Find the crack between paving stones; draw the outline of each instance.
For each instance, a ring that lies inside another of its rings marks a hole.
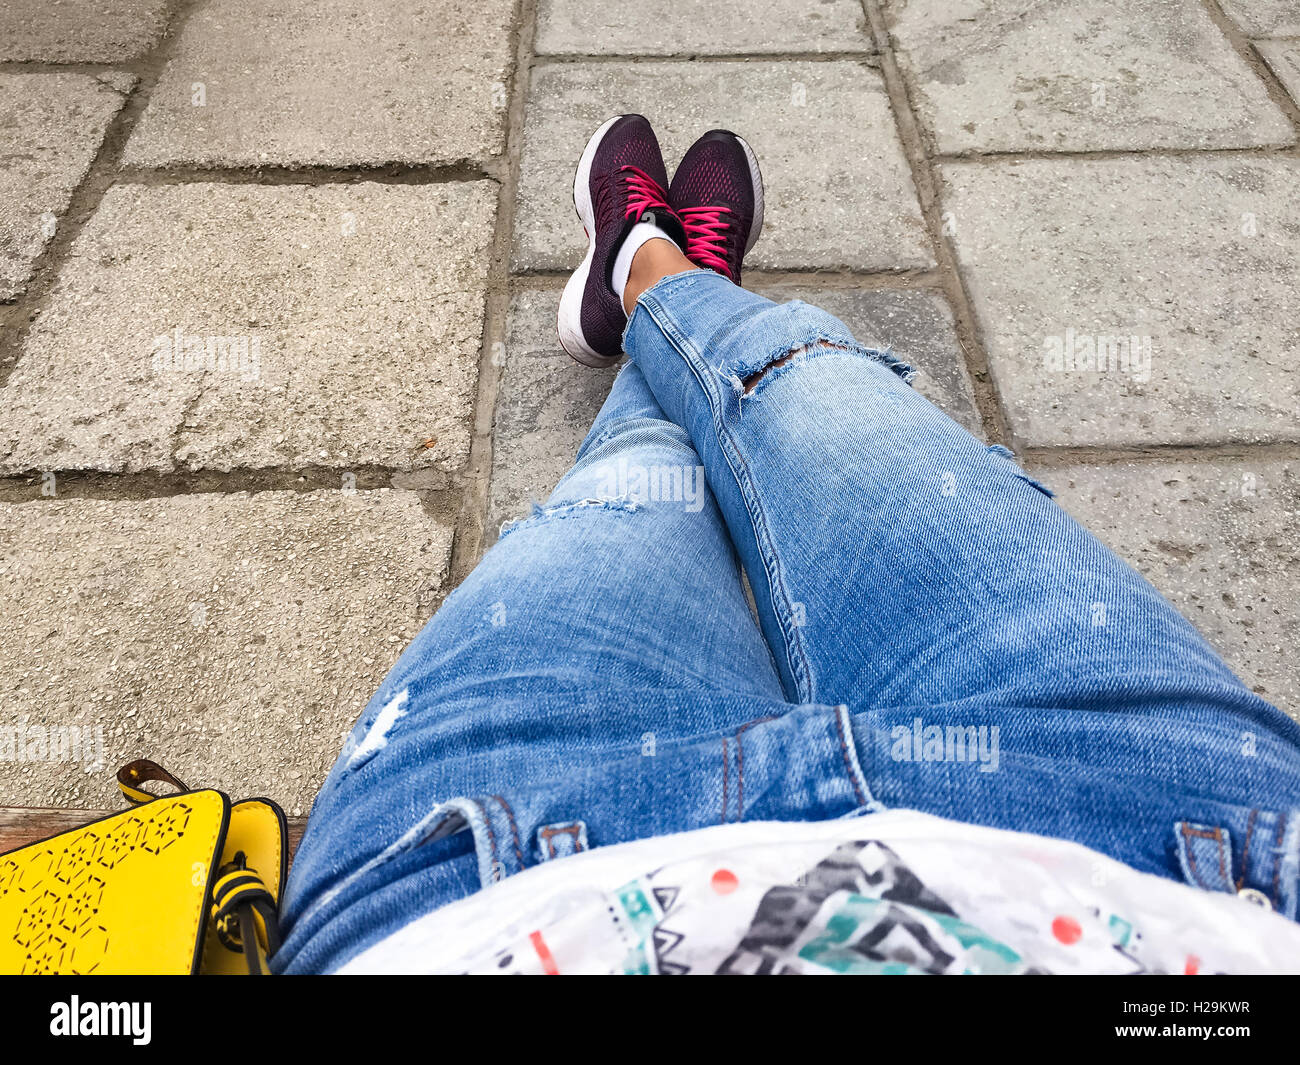
[[[1291,95],[1263,56],[1255,49],[1253,41],[1229,18],[1218,0],[1201,0],[1209,17],[1247,66],[1263,84],[1269,97],[1289,121],[1297,135],[1300,136],[1300,105]]]
[[[456,587],[472,570],[484,552],[495,442],[493,435],[504,366],[493,355],[505,347],[511,290],[511,253],[517,207],[527,93],[536,60],[533,50],[537,19],[537,0],[517,0],[512,24],[513,64],[505,122],[504,150],[500,159],[501,173],[494,232],[486,278],[480,352],[469,456],[461,473],[464,489],[448,570],[448,589]]]
[[[895,122],[898,138],[911,172],[915,190],[946,297],[954,318],[954,323],[963,358],[959,365],[968,379],[987,442],[1008,445],[1011,440],[1010,425],[986,352],[980,339],[979,326],[953,250],[942,234],[940,180],[920,122],[916,115],[910,90],[894,51],[893,39],[886,22],[880,0],[861,0],[862,8],[881,58],[880,71]]]
[[[668,63],[692,63],[725,64],[753,62],[812,63],[858,62],[876,66],[879,58],[877,53],[865,50],[838,52],[759,52],[719,54],[686,52],[664,53],[604,53],[597,55],[587,55],[576,53],[554,53],[538,54],[532,57],[537,66],[556,65],[571,65],[598,66],[615,64]]]
[[[399,185],[434,185],[489,181],[500,184],[501,179],[492,162],[462,160],[445,164],[393,163],[360,164],[344,166],[314,165],[290,166],[206,166],[199,164],[169,167],[124,166],[117,171],[117,183],[152,187],[194,183],[319,186],[367,183]]]
[[[936,165],[959,163],[1000,163],[1010,161],[1045,161],[1136,160],[1146,157],[1185,159],[1195,159],[1204,157],[1241,156],[1248,158],[1300,158],[1300,145],[1292,143],[1281,145],[1188,148],[1177,147],[1134,149],[1052,150],[997,150],[956,153],[936,153],[931,158]]]
[[[458,509],[463,491],[457,475],[434,469],[412,470],[373,465],[359,465],[345,469],[314,465],[297,468],[240,468],[229,471],[196,470],[148,471],[133,473],[112,473],[80,469],[52,471],[58,485],[58,499],[132,500],[181,497],[202,494],[255,494],[279,490],[303,494],[340,491],[340,475],[345,472],[354,474],[358,493],[383,490],[410,491],[427,504],[433,500],[446,512],[449,499]],[[41,493],[41,475],[48,471],[32,471],[28,474],[0,477],[0,504],[50,502]]]

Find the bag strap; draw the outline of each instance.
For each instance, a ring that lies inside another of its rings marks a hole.
[[[211,918],[219,940],[227,950],[244,953],[250,975],[265,975],[271,973],[266,959],[280,948],[280,940],[275,900],[256,870],[249,868],[243,851],[238,851],[232,860],[221,867],[212,894]]]
[[[179,792],[185,792],[190,790],[185,784],[159,764],[148,759],[137,759],[121,767],[117,774],[117,783],[127,800],[133,805],[142,805],[155,800],[159,796],[144,789],[141,785],[151,781],[160,781],[169,785]]]

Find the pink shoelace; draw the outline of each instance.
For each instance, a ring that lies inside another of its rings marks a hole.
[[[597,186],[597,217],[604,216],[609,198],[619,183],[623,183],[625,200],[624,219],[637,217],[649,210],[672,212],[666,193],[656,181],[637,167],[626,165],[611,173],[609,178]]]
[[[728,208],[721,206],[683,207],[678,213],[686,233],[686,256],[697,265],[715,270],[734,282],[735,278],[726,257],[726,238],[731,223],[725,216],[731,213]]]
[[[671,210],[664,189],[652,178],[637,167],[626,165],[619,169],[618,176],[624,183],[627,191],[627,206],[624,218],[639,216],[647,210]]]

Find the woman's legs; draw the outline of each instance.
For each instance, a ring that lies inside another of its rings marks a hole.
[[[287,890],[281,970],[327,969],[419,914],[528,866],[597,845],[739,820],[821,820],[893,805],[1082,841],[1139,868],[1225,891],[1248,885],[1294,917],[1300,880],[1297,726],[1245,689],[1190,626],[1144,581],[1070,519],[999,450],[986,448],[908,388],[897,360],[860,348],[837,319],[796,301],[781,308],[707,272],[648,279],[623,341],[635,364],[620,376],[575,465],[543,509],[509,530],[402,657],[353,731],[317,802]],[[751,623],[734,553],[750,572],[766,643]],[[589,271],[605,319],[620,314]],[[615,210],[600,232],[617,230],[624,216]]]

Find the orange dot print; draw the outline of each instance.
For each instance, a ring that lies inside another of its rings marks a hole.
[[[711,885],[714,891],[721,895],[726,895],[735,891],[738,886],[738,879],[734,873],[727,869],[718,869],[711,878]]]
[[[1083,931],[1077,920],[1069,916],[1061,915],[1053,919],[1052,928],[1053,934],[1057,940],[1066,945],[1072,945],[1080,940]]]

